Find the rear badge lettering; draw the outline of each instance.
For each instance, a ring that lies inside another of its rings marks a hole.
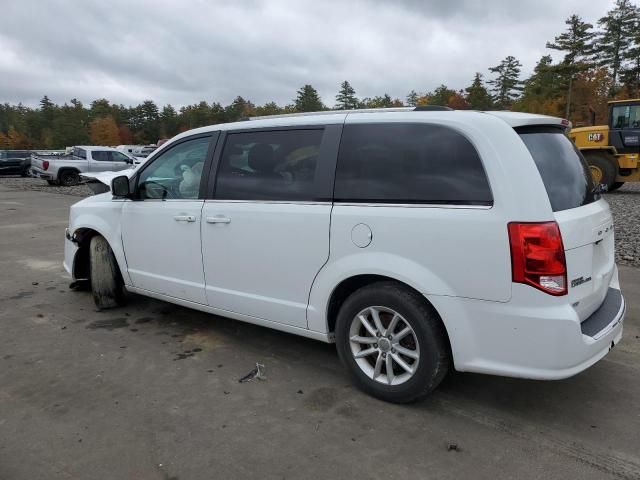
[[[592,277],[583,278],[582,276],[575,279],[571,280],[571,287],[573,288],[588,282],[591,281]]]

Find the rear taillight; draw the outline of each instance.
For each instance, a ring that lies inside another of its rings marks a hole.
[[[567,294],[567,285],[566,264],[561,234],[557,222],[546,222],[544,223],[509,223],[508,227],[511,253],[513,282],[528,284],[549,294],[558,296]]]
[[[45,171],[48,170],[49,166],[49,161],[45,160],[44,162],[43,160],[43,168]]]

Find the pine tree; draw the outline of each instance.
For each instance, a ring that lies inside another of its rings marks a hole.
[[[256,115],[261,116],[277,115],[283,113],[283,109],[274,102],[269,102],[261,106],[256,107]]]
[[[522,95],[518,100],[514,106],[515,110],[554,115],[562,115],[562,111],[558,110],[558,105],[567,107],[569,103],[565,101],[564,92],[567,90],[566,77],[567,70],[563,70],[563,64],[557,65],[553,65],[553,61],[551,55],[545,55],[539,60],[534,69],[533,73],[524,83]]]
[[[142,143],[155,143],[160,137],[160,117],[157,105],[151,100],[146,100],[135,108],[137,128],[137,136],[134,136],[136,140]]]
[[[627,87],[630,94],[636,97],[640,97],[640,13],[637,13],[635,21],[634,32],[631,41],[631,45],[624,58],[628,63],[627,65],[621,73],[623,81]]]
[[[569,118],[571,106],[573,78],[579,72],[584,71],[592,66],[589,59],[592,54],[592,41],[595,35],[592,29],[594,25],[584,22],[579,16],[574,14],[567,19],[564,23],[568,26],[567,31],[558,36],[556,36],[554,42],[548,42],[545,47],[566,53],[557,71],[565,77],[566,89],[566,107],[565,116]]]
[[[309,84],[306,84],[297,91],[297,96],[294,102],[296,111],[301,112],[311,112],[324,110],[324,106],[316,89]]]
[[[357,109],[359,102],[356,96],[356,92],[349,82],[345,80],[341,84],[339,92],[336,96],[336,103],[335,108],[342,110]]]
[[[395,102],[388,93],[386,93],[382,96],[378,96],[371,98],[367,97],[362,100],[359,105],[359,108],[391,108],[399,105]]]
[[[489,68],[489,72],[497,74],[496,78],[488,81],[489,84],[493,86],[492,90],[494,94],[493,98],[498,108],[503,109],[508,108],[517,97],[522,88],[519,78],[522,64],[514,56],[507,56],[499,65]]]
[[[631,0],[616,0],[615,7],[607,13],[607,15],[597,20],[601,30],[594,45],[594,59],[599,66],[605,66],[610,69],[614,88],[618,79],[618,76],[623,66],[624,59],[628,56],[634,32],[634,29],[637,17],[637,8],[631,2]]]
[[[412,91],[406,96],[406,102],[407,106],[413,106],[413,107],[417,106],[418,99],[419,97],[418,93],[414,90],[410,90]]]
[[[577,71],[583,70],[589,67],[589,60],[592,53],[592,47],[591,42],[595,34],[592,30],[593,26],[592,24],[584,22],[579,16],[574,14],[567,19],[565,23],[568,27],[565,32],[555,37],[554,42],[547,42],[546,48],[564,52],[563,64],[572,66],[577,65]]]
[[[174,107],[169,104],[165,105],[160,113],[160,126],[161,136],[164,138],[168,138],[172,137],[178,133],[179,126],[177,113]]]
[[[456,91],[449,88],[443,84],[438,87],[432,92],[426,94],[429,98],[428,104],[430,105],[447,106],[451,97],[456,95]]]
[[[237,121],[243,118],[251,117],[255,115],[255,105],[251,102],[247,100],[240,96],[237,96],[231,104],[224,109],[224,113],[225,121],[230,122]]]
[[[470,108],[476,110],[488,110],[492,108],[492,100],[490,95],[482,80],[482,73],[476,72],[474,79],[471,85],[465,89],[466,95],[466,100]]]

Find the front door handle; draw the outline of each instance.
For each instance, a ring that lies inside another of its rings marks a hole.
[[[227,217],[223,216],[214,216],[212,217],[206,217],[206,221],[207,223],[216,224],[216,223],[229,224],[231,221],[231,219]]]
[[[178,215],[173,217],[175,221],[182,222],[194,222],[196,221],[196,217],[192,215]]]

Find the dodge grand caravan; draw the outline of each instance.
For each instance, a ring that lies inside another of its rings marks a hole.
[[[621,339],[625,306],[614,261],[614,234],[611,209],[592,184],[584,159],[565,135],[568,121],[545,116],[503,112],[425,111],[398,109],[278,116],[196,129],[180,134],[157,150],[144,165],[121,176],[111,175],[110,192],[85,199],[71,207],[65,252],[65,268],[78,280],[89,282],[98,308],[113,307],[123,302],[125,290],[208,312],[336,344],[339,356],[358,387],[377,397],[394,402],[416,401],[434,389],[450,369],[535,379],[561,379],[577,374],[601,359]]]

